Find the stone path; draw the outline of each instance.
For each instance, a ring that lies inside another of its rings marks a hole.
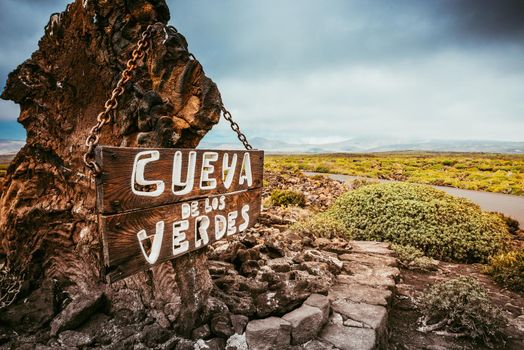
[[[396,260],[387,243],[352,241],[348,250],[340,254],[332,253],[332,259],[341,262],[341,271],[337,278],[337,282],[330,289],[327,295],[313,294],[298,308],[280,317],[270,317],[249,322],[243,335],[236,335],[229,339],[226,349],[233,350],[247,349],[254,350],[304,349],[315,350],[329,349],[352,350],[382,349],[387,347],[388,335],[387,324],[388,310],[395,286],[400,274]]]

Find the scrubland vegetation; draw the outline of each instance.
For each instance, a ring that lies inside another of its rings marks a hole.
[[[490,257],[504,250],[510,238],[508,224],[498,215],[484,212],[475,204],[465,199],[455,197],[425,185],[397,183],[367,185],[342,195],[327,211],[296,225],[296,229],[302,232],[316,232],[319,236],[342,235],[359,240],[387,241],[404,247],[408,246],[418,250],[425,255],[439,260],[470,263],[475,262],[487,262]]]
[[[0,177],[6,176],[5,175],[6,171],[8,166],[8,164],[0,164]]]
[[[505,320],[500,309],[492,305],[485,290],[471,277],[461,277],[436,284],[430,287],[418,300],[420,308],[424,317],[422,331],[431,330],[443,330],[469,337],[485,344],[501,346],[503,342],[503,335],[500,328],[505,324]]]
[[[490,256],[502,250],[509,237],[507,225],[499,216],[484,212],[475,204],[465,199],[455,197],[425,185],[401,183],[389,183],[368,185],[343,195],[329,211],[342,221],[352,237],[356,239],[386,241],[419,249],[428,256],[441,260],[459,262],[486,262]]]
[[[519,231],[518,222],[501,214],[482,211],[479,206],[466,199],[456,197],[427,185],[403,182],[381,183],[370,180],[356,179],[352,185],[351,190],[341,195],[330,207],[295,223],[290,229],[295,233],[303,236],[329,238],[344,237],[349,239],[386,241],[391,243],[401,267],[425,274],[438,273],[441,261],[457,264],[484,263],[477,271],[488,273],[499,286],[520,293],[524,293],[524,251],[515,244]],[[295,177],[301,170],[348,173],[344,165],[361,162],[360,171],[351,174],[369,176],[373,170],[371,164],[381,163],[384,171],[379,177],[435,184],[452,184],[457,187],[505,192],[522,195],[522,174],[524,159],[518,156],[505,156],[500,159],[485,155],[453,155],[430,158],[423,156],[403,155],[389,159],[378,156],[363,156],[355,163],[348,156],[323,156],[269,156],[266,160],[267,168]],[[423,323],[419,330],[469,338],[473,343],[495,348],[503,346],[507,321],[505,314],[489,296],[485,285],[468,276],[448,279],[428,287],[415,301]],[[280,191],[272,196],[280,199],[271,201],[273,205],[289,206],[298,195]],[[404,171],[405,178],[386,175],[385,169],[392,169],[395,162],[397,169],[413,169],[409,172]],[[467,186],[468,179],[478,178],[477,187]],[[446,179],[462,179],[454,183],[437,183]],[[320,163],[324,168],[317,168]]]
[[[342,174],[382,179],[396,180],[424,184],[448,186],[471,190],[477,190],[518,195],[524,195],[524,155],[457,153],[408,153],[344,154],[294,155],[266,155],[266,168],[271,169],[286,167],[314,172]]]
[[[455,197],[426,185],[403,183],[372,183],[358,180],[353,189],[341,195],[330,207],[292,225],[290,229],[301,236],[329,238],[345,237],[349,239],[385,241],[392,243],[391,247],[396,252],[399,266],[425,274],[439,273],[440,260],[455,263],[484,263],[483,268],[499,285],[520,293],[524,292],[524,250],[512,250],[511,242],[518,230],[517,222],[497,213],[483,212],[480,207],[466,199]],[[473,344],[482,344],[490,348],[501,348],[507,339],[506,328],[508,324],[506,313],[488,295],[487,289],[473,277],[463,276],[432,283],[413,300],[420,315],[418,319],[419,331],[470,339]]]
[[[524,292],[524,250],[511,250],[513,251],[504,252],[496,255],[490,258],[489,265],[486,270],[497,282],[506,287],[517,292]]]

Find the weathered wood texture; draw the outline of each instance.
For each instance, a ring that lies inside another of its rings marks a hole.
[[[263,171],[263,151],[238,151],[175,149],[159,149],[159,159],[147,164],[144,173],[146,179],[162,181],[165,187],[164,191],[158,196],[151,197],[136,195],[131,189],[133,166],[137,152],[157,149],[130,148],[98,147],[97,152],[97,161],[102,169],[102,175],[97,178],[97,204],[99,212],[106,213],[114,213],[143,208],[150,208],[156,206],[178,202],[193,198],[236,191],[262,187]],[[182,161],[181,177],[183,181],[187,181],[187,172],[190,152],[195,152],[195,168],[193,180],[194,185],[190,193],[182,195],[175,195],[172,190],[173,183],[172,179],[175,152],[180,152]],[[218,159],[212,163],[214,170],[212,175],[217,183],[216,188],[209,190],[201,189],[200,187],[203,153],[218,153]],[[249,161],[253,180],[250,186],[245,180],[242,185],[238,183],[242,170],[243,159],[245,154],[249,154]],[[224,155],[227,155],[226,166],[232,166],[234,161],[233,177],[229,187],[224,186],[224,179],[222,175]]]
[[[52,16],[39,43],[39,48],[9,76],[2,97],[20,105],[19,121],[27,131],[27,143],[14,159],[7,172],[0,201],[0,252],[7,255],[12,267],[26,271],[25,277],[30,282],[28,292],[39,287],[42,278],[51,278],[67,290],[56,297],[61,306],[60,295],[67,295],[74,299],[81,293],[98,289],[105,291],[113,309],[123,308],[144,309],[178,299],[199,301],[197,306],[192,302],[190,310],[180,310],[184,316],[199,311],[209,292],[210,278],[205,265],[205,257],[201,249],[190,256],[186,265],[196,268],[178,270],[167,263],[154,268],[150,274],[137,274],[124,283],[118,283],[109,288],[101,285],[102,256],[95,207],[95,188],[82,162],[85,139],[117,80],[142,30],[149,24],[157,22],[167,23],[170,16],[165,0],[135,0],[89,1],[75,0],[64,12]],[[135,73],[121,100],[113,123],[103,128],[100,144],[133,147],[195,147],[220,117],[220,94],[215,84],[205,74],[199,62],[190,58],[185,38],[180,33],[159,31],[153,33],[151,50],[144,63]],[[193,290],[183,289],[177,290],[174,284],[175,272],[178,284],[192,286]],[[177,320],[190,326],[196,322],[188,316]],[[131,303],[117,295],[140,295]],[[29,304],[26,311],[34,312]]]
[[[107,269],[108,282],[114,282],[142,270],[201,248],[216,241],[215,229],[220,230],[218,239],[225,239],[230,236],[253,226],[257,220],[261,207],[261,189],[257,189],[229,194],[214,196],[203,199],[168,205],[127,213],[101,216],[100,225],[104,241],[104,258]],[[161,246],[159,256],[153,264],[147,261],[141,249],[140,244],[144,245],[145,252],[150,255],[152,240],[146,239],[140,243],[137,234],[142,231],[153,239],[156,231],[156,225],[162,221],[162,235],[154,239],[161,239]],[[187,241],[188,249],[179,249],[179,253],[173,255],[173,224],[183,222],[188,227],[183,230],[185,237],[176,247]],[[192,202],[198,202],[198,214],[193,213],[190,217],[184,220],[182,216],[182,204],[188,204]],[[207,219],[209,225],[206,230],[207,239],[196,235],[198,223],[202,224],[203,217]],[[220,216],[226,220],[223,227],[215,227],[215,221],[216,216]],[[223,208],[212,210],[212,203],[220,203],[220,197],[223,197]],[[227,226],[228,213],[234,213],[234,219]],[[247,211],[242,214],[242,210],[245,205],[249,206]],[[196,244],[198,239],[200,245]],[[233,229],[228,233],[229,228]]]

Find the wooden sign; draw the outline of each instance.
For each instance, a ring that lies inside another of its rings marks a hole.
[[[113,282],[160,263],[183,255],[221,239],[237,234],[254,225],[261,209],[261,198],[263,175],[263,151],[240,151],[177,149],[161,149],[97,147],[96,160],[103,172],[97,179],[97,207],[100,214],[99,224],[103,243],[103,253],[108,282]]]

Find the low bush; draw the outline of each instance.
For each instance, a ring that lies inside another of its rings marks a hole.
[[[331,239],[337,237],[348,237],[348,233],[345,227],[340,220],[338,220],[331,215],[325,212],[314,215],[304,221],[300,221],[292,225],[290,229],[298,234],[302,236],[311,236]]]
[[[359,178],[355,178],[351,183],[351,187],[352,189],[356,189],[372,184],[377,184],[378,182],[378,181],[373,179]]]
[[[424,332],[438,330],[443,330],[472,338],[489,346],[495,344],[500,345],[503,341],[503,336],[501,329],[506,322],[504,317],[499,309],[492,305],[485,290],[471,277],[461,277],[432,285],[418,300],[419,309],[423,315],[422,325],[419,330]]]
[[[290,190],[275,189],[271,192],[270,199],[272,206],[280,206],[284,207],[291,206],[295,206],[304,207],[306,203],[304,194]]]
[[[393,251],[397,254],[397,257],[401,266],[410,270],[429,271],[436,270],[438,266],[438,261],[424,255],[424,253],[420,250],[411,246],[400,245],[396,244],[392,244],[391,247]]]
[[[508,230],[510,234],[515,234],[518,232],[520,223],[516,220],[503,214],[499,212],[492,212],[493,214],[498,216],[506,223]]]
[[[404,183],[385,183],[365,186],[342,195],[329,210],[330,215],[340,220],[354,239],[367,240],[387,241],[404,246],[408,245],[421,250],[425,255],[441,260],[461,262],[486,262],[488,258],[505,248],[508,241],[509,235],[506,224],[500,217],[494,214],[482,212],[479,206],[465,199],[454,197],[429,186]]]
[[[328,167],[324,166],[318,166],[314,168],[314,172],[323,173],[329,173],[330,171],[330,169]]]
[[[492,276],[494,280],[512,290],[519,292],[524,292],[524,250],[515,250],[493,256],[490,260],[486,271]]]

